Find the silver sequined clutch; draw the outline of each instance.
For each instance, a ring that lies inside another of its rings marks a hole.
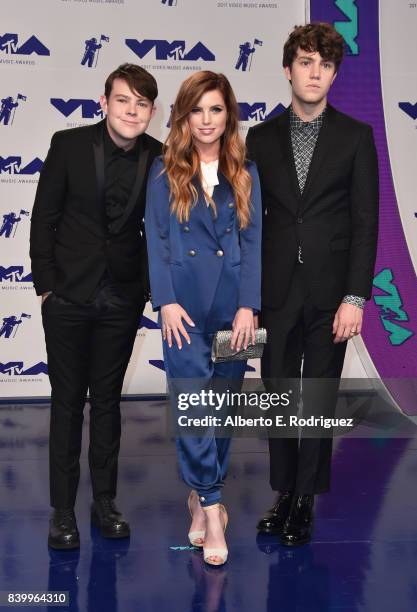
[[[212,349],[212,361],[216,363],[221,362],[236,361],[259,358],[262,356],[265,345],[267,341],[267,332],[265,328],[259,328],[255,330],[255,344],[249,344],[246,350],[242,348],[240,351],[232,350],[231,345],[232,330],[223,330],[216,333],[213,340]]]

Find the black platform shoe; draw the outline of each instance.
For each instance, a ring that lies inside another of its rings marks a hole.
[[[116,506],[113,499],[109,497],[101,497],[93,502],[91,509],[91,522],[99,528],[102,536],[106,538],[125,538],[130,536],[130,528],[128,523],[123,518]]]
[[[257,528],[261,534],[265,534],[280,535],[290,512],[293,496],[293,492],[289,491],[284,491],[279,494],[276,502],[274,505],[257,524]]]
[[[79,548],[80,544],[79,534],[77,526],[76,519],[73,508],[68,508],[64,509],[54,509],[50,522],[49,530],[48,543],[49,547],[57,550],[74,549]]]

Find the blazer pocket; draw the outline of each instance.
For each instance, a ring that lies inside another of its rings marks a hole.
[[[170,265],[181,266],[183,265],[182,262],[178,261],[179,260],[170,259],[169,263]]]
[[[350,246],[350,242],[349,238],[345,237],[346,238],[340,238],[332,240],[330,244],[330,249],[332,252],[339,251],[343,251],[348,250]]]

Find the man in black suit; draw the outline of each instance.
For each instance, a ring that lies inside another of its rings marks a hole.
[[[292,87],[292,104],[283,114],[250,129],[247,138],[248,156],[257,163],[261,182],[264,215],[263,246],[262,324],[268,329],[268,342],[262,361],[262,376],[269,390],[279,388],[284,379],[303,379],[303,411],[306,416],[312,414],[329,416],[333,413],[348,340],[361,332],[364,301],[370,298],[376,252],[378,216],[378,174],[376,152],[371,127],[339,112],[327,103],[327,94],[335,78],[343,56],[343,39],[330,24],[319,23],[296,27],[285,44],[283,56],[284,72]],[[277,437],[276,433],[270,436],[270,481],[272,489],[279,492],[276,503],[257,525],[260,532],[278,534],[283,544],[291,546],[303,544],[311,539],[314,495],[329,490],[332,437]],[[323,379],[318,392],[312,380]],[[316,390],[314,403],[306,389]]]
[[[123,381],[148,293],[146,246],[143,225],[147,173],[154,158],[161,153],[161,143],[145,133],[155,110],[154,101],[157,96],[157,82],[147,71],[133,64],[123,64],[108,76],[100,102],[106,118],[98,124],[55,133],[41,173],[32,216],[30,253],[34,283],[37,294],[42,296],[42,314],[48,358],[49,375],[52,389],[50,431],[50,484],[51,504],[54,510],[50,523],[48,545],[59,549],[78,548],[79,540],[74,508],[80,473],[79,463],[84,407],[87,391],[90,397],[90,431],[89,462],[94,500],[90,516],[106,538],[129,537],[130,529],[115,504],[121,425],[119,404]]]

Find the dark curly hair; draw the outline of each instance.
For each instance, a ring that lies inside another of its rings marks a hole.
[[[296,26],[289,36],[284,46],[283,53],[283,68],[287,67],[291,68],[293,62],[296,57],[299,48],[309,53],[318,52],[324,60],[334,62],[336,71],[337,71],[343,58],[344,48],[344,39],[331,24],[323,22],[318,22],[300,26]]]

